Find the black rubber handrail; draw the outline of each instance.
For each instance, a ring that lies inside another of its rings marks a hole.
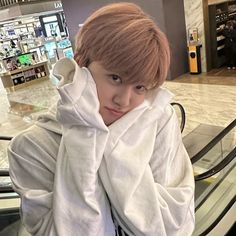
[[[9,193],[14,192],[14,191],[11,185],[5,185],[5,186],[0,184],[0,193]],[[0,177],[9,177],[9,170],[7,169],[0,169]]]
[[[181,121],[180,125],[181,133],[183,132],[185,126],[186,118],[185,110],[183,106],[179,103],[175,102],[172,102],[171,104],[172,106],[176,106],[180,109],[181,115]]]
[[[9,141],[14,137],[10,136],[0,136],[0,140],[4,140]]]
[[[205,172],[195,176],[195,181],[199,181],[210,177],[214,175],[224,169],[236,156],[236,146],[224,159],[215,166],[209,170]]]
[[[215,146],[218,142],[222,140],[224,136],[230,132],[236,125],[236,119],[235,119],[225,128],[215,137],[204,147],[196,154],[192,157],[191,156],[191,160],[192,164],[193,164],[199,160]]]
[[[11,187],[13,186],[0,186],[0,193],[10,193],[15,192],[13,188]]]
[[[9,170],[7,169],[0,169],[0,177],[5,177],[9,176]]]

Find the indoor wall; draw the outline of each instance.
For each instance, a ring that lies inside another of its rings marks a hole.
[[[187,49],[186,30],[184,12],[184,7],[183,0],[173,0],[169,1],[163,0],[134,0],[128,2],[133,2],[141,6],[145,12],[152,16],[161,29],[165,32],[169,40],[172,54],[170,70],[169,74],[168,79],[173,79],[187,72],[188,70],[188,60]],[[84,1],[80,0],[76,1],[72,0],[62,0],[63,7],[69,31],[71,41],[74,42],[75,36],[79,29],[79,24],[83,24],[86,18],[94,11],[100,7],[109,3],[114,2],[120,2],[120,1],[98,0],[90,0]]]

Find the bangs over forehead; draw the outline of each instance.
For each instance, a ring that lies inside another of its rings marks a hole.
[[[87,66],[94,61],[98,61],[108,70],[116,73],[123,78],[125,78],[128,83],[141,82],[147,84],[151,87],[156,87],[162,84],[166,77],[169,65],[170,56],[168,42],[165,36],[156,25],[139,7],[134,4],[128,3],[121,3],[117,4],[110,4],[100,9],[89,17],[80,31],[77,37],[75,59],[80,66]]]

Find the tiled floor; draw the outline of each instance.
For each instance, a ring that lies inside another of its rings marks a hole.
[[[198,75],[194,75],[186,74],[172,81],[168,81],[163,85],[171,90],[175,95],[174,101],[179,102],[185,107],[187,119],[186,126],[182,136],[185,136],[201,124],[208,125],[213,125],[223,127],[227,126],[232,120],[236,118],[236,71],[227,71],[227,77],[213,71],[210,75],[205,73]],[[54,81],[47,80],[49,81],[43,81],[26,88],[7,93],[0,82],[0,135],[9,135],[13,136],[22,130],[32,125],[37,115],[46,110],[57,101],[58,95],[54,85]],[[6,156],[6,151],[7,141],[0,141],[0,168],[8,168],[8,162]],[[236,134],[234,133],[234,140],[236,140]]]
[[[184,107],[186,111],[187,117],[186,127],[184,134],[188,133],[195,128],[200,124],[206,124],[220,126],[224,127],[236,118],[236,85],[225,85],[207,84],[203,83],[199,84],[195,83],[188,83],[178,82],[181,80],[175,80],[172,82],[167,82],[166,87],[176,94],[175,101],[180,102]],[[210,78],[206,75],[202,80],[207,80]],[[236,76],[231,78],[232,81],[236,80]],[[220,78],[224,81],[224,76]],[[198,78],[195,75],[194,78]],[[189,77],[190,75],[185,76]],[[194,77],[190,77],[191,79]]]

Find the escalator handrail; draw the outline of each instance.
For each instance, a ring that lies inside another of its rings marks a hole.
[[[10,193],[15,192],[13,188],[11,187],[13,186],[0,186],[0,193]]]
[[[220,162],[215,166],[209,170],[205,172],[198,175],[194,175],[195,181],[199,181],[210,177],[214,175],[224,169],[236,156],[236,147],[234,147],[234,149]]]
[[[179,110],[180,108],[181,116],[181,121],[180,125],[181,133],[183,132],[185,126],[186,120],[186,115],[184,107],[179,103],[175,102],[172,102],[171,105],[174,106],[178,106]]]
[[[0,183],[0,193],[9,193],[14,192],[14,191],[11,185],[3,186],[2,187]],[[9,170],[7,169],[0,169],[0,177],[9,177]]]
[[[14,137],[10,136],[0,136],[0,140],[4,140],[9,141]]]
[[[5,177],[9,176],[9,170],[7,169],[0,169],[0,177]]]
[[[192,164],[193,164],[199,160],[215,146],[218,142],[222,140],[224,136],[230,132],[236,125],[236,119],[235,119],[225,128],[216,136],[205,146],[196,154],[192,157],[191,156],[191,160]]]

